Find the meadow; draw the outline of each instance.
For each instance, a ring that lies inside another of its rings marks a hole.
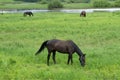
[[[53,12],[50,12],[46,13],[34,13],[34,17],[23,17],[22,13],[10,14],[6,14],[0,15],[0,80],[120,80],[120,51],[119,53],[120,47],[120,17],[120,13],[118,12],[109,13],[107,12],[100,12],[88,13],[86,18],[82,17],[79,17],[79,14],[75,13],[74,14],[70,13]],[[54,39],[71,40],[72,40],[77,44],[82,51],[82,52],[86,54],[86,66],[84,67],[81,66],[78,59],[79,58],[76,52],[73,56],[73,65],[67,65],[67,59],[68,55],[62,54],[61,54],[57,52],[56,57],[57,64],[53,64],[52,57],[50,60],[50,66],[46,66],[47,53],[47,49],[46,49],[40,54],[36,56],[35,55],[36,51],[38,50],[44,40]]]

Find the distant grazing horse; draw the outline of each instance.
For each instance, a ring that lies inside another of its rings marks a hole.
[[[47,61],[47,65],[49,65],[49,61],[51,53],[52,51],[53,55],[52,58],[54,62],[54,64],[56,64],[55,55],[56,55],[56,51],[66,54],[68,54],[68,59],[67,64],[69,64],[70,59],[71,61],[71,65],[73,63],[72,56],[73,53],[76,52],[78,54],[80,63],[82,64],[80,65],[84,67],[85,65],[85,54],[82,53],[82,52],[76,44],[71,40],[69,40],[65,41],[56,39],[51,39],[53,40],[47,40],[43,42],[40,48],[36,53],[35,55],[39,54],[43,49],[44,51],[45,46],[47,48],[48,52]]]
[[[31,11],[27,11],[26,13],[25,11],[23,15],[25,16],[30,15],[28,16],[33,16],[33,13]]]
[[[80,17],[86,17],[86,13],[87,12],[83,11],[80,13]]]

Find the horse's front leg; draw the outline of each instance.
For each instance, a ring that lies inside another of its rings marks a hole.
[[[72,62],[71,58],[72,60],[72,54],[69,54],[68,57],[68,61],[67,63],[68,65],[71,59],[71,64]]]
[[[51,53],[52,52],[48,51],[47,62],[48,67],[49,65],[49,61]]]
[[[56,55],[56,51],[53,51],[53,56],[52,56],[54,63],[55,64],[56,64],[55,55]]]
[[[71,53],[71,66],[73,63],[73,58]]]

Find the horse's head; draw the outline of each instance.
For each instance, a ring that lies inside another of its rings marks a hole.
[[[84,68],[85,64],[85,55],[87,54],[82,54],[84,55],[80,56],[79,60],[82,67],[83,66]]]
[[[84,11],[83,10],[80,14],[81,17],[86,17],[86,12]]]

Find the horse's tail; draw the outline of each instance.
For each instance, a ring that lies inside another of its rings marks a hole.
[[[39,50],[35,53],[35,55],[39,54],[43,49],[44,51],[44,47],[45,48],[48,41],[49,40],[45,41],[44,41],[41,46]]]

